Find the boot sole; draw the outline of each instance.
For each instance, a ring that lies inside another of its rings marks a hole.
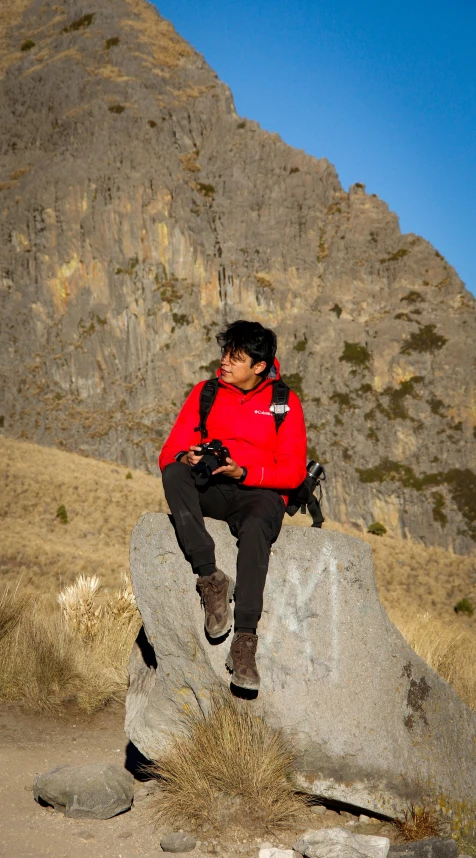
[[[228,604],[227,623],[223,630],[216,631],[216,630],[212,633],[208,631],[205,626],[206,633],[212,640],[220,638],[224,636],[229,632],[232,627],[233,623],[233,619],[232,612],[229,606],[232,600],[234,592],[235,584],[234,580],[229,578],[228,581],[228,592],[227,594]]]
[[[239,681],[234,675],[233,660],[230,653],[229,653],[225,662],[225,666],[228,671],[232,674],[232,682],[235,686],[249,690],[259,690],[260,685],[260,681],[255,682],[247,681],[246,679]]]

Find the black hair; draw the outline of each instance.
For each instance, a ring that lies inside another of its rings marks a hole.
[[[270,329],[264,328],[260,323],[243,320],[239,320],[232,323],[224,330],[217,335],[216,339],[223,353],[229,354],[232,359],[244,353],[250,357],[253,365],[262,361],[266,361],[266,368],[262,376],[266,377],[273,365],[276,352],[277,342],[276,334]]]

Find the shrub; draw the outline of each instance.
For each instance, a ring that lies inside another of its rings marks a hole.
[[[129,471],[128,471],[125,476],[125,479],[132,479],[133,477],[132,478],[132,473]]]
[[[205,370],[212,378],[216,375],[216,371],[219,367],[221,362],[220,359],[215,359],[211,361],[210,360],[209,364],[200,366],[200,370]]]
[[[374,522],[369,525],[367,532],[377,536],[383,536],[387,531],[384,525],[380,522]]]
[[[67,524],[69,520],[68,517],[67,511],[64,504],[61,504],[57,509],[56,514],[56,518],[58,518],[63,524]]]
[[[444,346],[448,339],[436,332],[436,325],[430,324],[421,327],[418,331],[411,333],[408,339],[403,345],[401,349],[401,354],[407,354],[411,352],[417,352],[422,353],[426,352],[433,353]]]
[[[339,406],[339,410],[343,410],[355,407],[349,393],[341,392],[335,392],[330,396],[330,400],[338,404]]]
[[[344,349],[339,359],[340,362],[348,362],[356,366],[360,366],[363,368],[367,368],[371,358],[370,353],[365,345],[357,342],[350,342],[344,341]]]
[[[35,47],[35,42],[30,39],[26,39],[21,45],[21,51],[25,52],[30,50]]]
[[[235,700],[227,690],[212,691],[209,712],[206,716],[199,710],[185,714],[182,732],[175,739],[168,750],[153,763],[149,771],[157,780],[158,789],[153,793],[152,813],[156,822],[177,828],[191,826],[196,830],[206,827],[220,828],[228,823],[239,824],[248,831],[252,825],[267,831],[289,826],[302,818],[307,802],[296,793],[293,781],[293,765],[296,755],[292,744],[282,731],[273,729],[244,701]]]
[[[199,192],[208,199],[213,199],[216,192],[215,188],[212,184],[202,183],[198,182],[197,187]]]
[[[116,114],[122,114],[125,110],[126,109],[124,105],[119,104],[115,104],[108,107],[109,112]]]
[[[111,37],[105,41],[104,46],[106,50],[110,50],[111,48],[116,46],[119,45],[120,41],[121,41],[119,37]]]
[[[331,311],[335,312],[337,318],[341,318],[340,317],[342,313],[342,307],[336,303],[335,303],[333,307],[332,306]]]
[[[400,299],[400,302],[405,301],[409,303],[417,303],[424,302],[425,299],[423,297],[418,291],[414,290],[410,290],[407,294]]]
[[[390,262],[397,261],[402,258],[409,254],[409,250],[404,248],[400,248],[400,249],[396,251],[388,256],[380,259],[380,263],[383,264]]]
[[[302,352],[306,350],[307,346],[307,339],[304,334],[304,339],[300,340],[296,343],[294,344],[293,349],[298,352]]]
[[[464,597],[458,601],[454,607],[455,613],[462,613],[468,616],[472,616],[474,612],[474,607],[471,601],[466,597]]]
[[[392,419],[407,419],[408,417],[404,401],[407,396],[418,398],[415,389],[415,384],[422,382],[424,380],[422,376],[414,376],[401,382],[397,388],[387,387],[382,393],[388,397],[388,416]]]
[[[296,372],[297,373],[292,373],[283,377],[283,381],[302,399],[304,398],[304,393],[302,385],[303,381],[303,378],[301,374]]]
[[[174,324],[179,327],[191,324],[192,320],[185,314],[179,314],[173,311],[172,317]]]
[[[62,33],[68,33],[77,31],[81,29],[88,28],[92,23],[94,19],[94,13],[89,13],[91,14],[86,14],[79,18],[75,20],[69,25],[63,28]]]
[[[148,120],[148,123],[149,127],[153,128],[157,127],[157,122],[154,120]]]

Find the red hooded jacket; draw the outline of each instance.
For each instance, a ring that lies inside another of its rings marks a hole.
[[[207,420],[207,440],[218,439],[229,448],[231,457],[238,465],[247,467],[247,474],[243,484],[247,486],[282,490],[283,497],[287,503],[286,491],[297,487],[306,478],[306,432],[301,402],[294,392],[290,390],[288,403],[289,409],[283,422],[277,432],[273,413],[269,410],[272,394],[272,381],[279,377],[279,362],[274,360],[274,379],[269,376],[250,391],[243,391],[231,384],[220,381],[216,398]],[[202,381],[194,387],[185,402],[162,449],[158,461],[161,470],[174,461],[180,451],[201,443],[200,433],[197,429],[199,422],[199,396],[206,381]],[[220,369],[216,373],[220,379]]]

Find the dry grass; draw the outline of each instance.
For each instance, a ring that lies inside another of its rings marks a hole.
[[[442,836],[444,830],[444,826],[442,821],[435,812],[429,809],[411,806],[405,813],[403,818],[394,820],[394,824],[397,829],[399,841],[408,842],[418,841],[424,838]]]
[[[9,65],[19,60],[22,56],[20,49],[20,41],[16,47],[10,40],[10,33],[11,29],[20,23],[29,4],[29,0],[10,0],[10,2],[0,4],[0,78],[4,74]]]
[[[136,31],[139,41],[148,47],[152,57],[157,66],[173,69],[179,67],[187,59],[193,56],[193,52],[189,44],[177,34],[172,24],[158,15],[156,9],[147,0],[125,0],[131,10],[131,17],[122,20],[121,25],[127,29],[132,29]]]
[[[159,783],[151,804],[151,811],[155,822],[177,828],[193,826],[194,830],[241,825],[244,829],[275,830],[298,823],[303,817],[307,806],[305,799],[296,793],[293,783],[293,767],[295,752],[290,741],[281,731],[273,729],[245,703],[233,698],[229,692],[219,690],[212,694],[210,710],[206,716],[197,711],[186,716],[184,733],[178,735],[168,751],[156,762],[151,770]]]
[[[452,620],[435,617],[427,613],[422,614],[415,611],[399,609],[389,611],[390,617],[405,639],[418,655],[452,686],[460,698],[471,708],[476,710],[476,634],[474,623],[462,627],[456,618]]]
[[[126,665],[140,625],[140,619],[128,585],[107,598],[105,604],[98,604],[99,581],[83,578],[59,595],[56,604],[50,595],[41,597],[6,587],[0,599],[0,697],[5,700],[16,701],[36,710],[58,713],[69,703],[88,713],[99,711],[109,700],[123,698],[127,685]]]
[[[57,592],[72,584],[80,575],[88,577],[99,575],[105,587],[100,601],[105,601],[109,591],[118,586],[129,565],[128,551],[131,531],[143,511],[167,511],[161,480],[139,471],[62,451],[0,436],[0,460],[2,464],[0,500],[0,584],[10,585],[10,592],[21,576],[24,593],[51,594],[50,600],[53,605]],[[390,536],[376,537],[342,524],[326,522],[325,527],[354,535],[371,544],[380,598],[393,621],[413,648],[452,685],[466,703],[476,709],[476,618],[454,613],[454,606],[463,596],[473,596],[475,588],[475,556],[459,556],[440,548],[430,548]],[[60,503],[66,507],[69,524],[62,524],[55,516]],[[298,514],[284,523],[309,525],[310,520]],[[129,470],[133,479],[125,479]]]
[[[55,594],[80,576],[99,575],[106,590],[120,585],[121,577],[129,568],[129,541],[132,530],[143,511],[166,511],[161,481],[140,471],[131,471],[133,479],[125,479],[130,468],[0,436],[0,583],[15,586],[20,577],[24,588],[29,591]],[[65,505],[69,524],[62,524],[55,516],[60,504]]]

